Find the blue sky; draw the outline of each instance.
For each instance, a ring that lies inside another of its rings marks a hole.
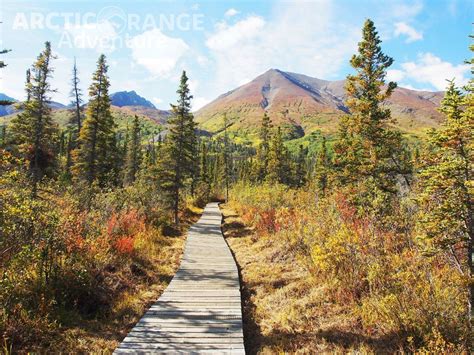
[[[466,0],[414,0],[359,0],[209,1],[134,0],[130,1],[1,0],[0,29],[1,47],[13,50],[2,58],[9,66],[1,71],[0,91],[18,99],[24,98],[23,85],[25,72],[42,49],[45,41],[50,40],[57,58],[53,63],[55,70],[52,86],[57,90],[52,99],[67,104],[73,58],[76,57],[82,87],[85,94],[99,53],[107,54],[112,91],[134,90],[154,103],[157,107],[167,109],[170,103],[175,101],[179,75],[183,69],[187,70],[194,98],[194,109],[199,108],[219,95],[249,81],[270,68],[276,68],[330,80],[342,79],[352,71],[347,61],[356,50],[364,20],[369,17],[374,21],[382,38],[384,51],[396,60],[389,72],[389,78],[408,88],[431,90],[442,90],[446,84],[445,79],[456,78],[457,83],[464,84],[470,76],[469,67],[462,62],[471,55],[468,49],[474,16],[474,2]]]

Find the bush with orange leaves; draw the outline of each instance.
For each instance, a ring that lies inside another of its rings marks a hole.
[[[113,247],[120,255],[131,255],[134,250],[134,241],[136,236],[141,233],[144,233],[146,229],[145,221],[145,217],[139,214],[138,210],[132,209],[131,210],[120,212],[113,212],[107,223],[107,235],[110,240]]]
[[[339,191],[322,199],[316,191],[294,190],[278,185],[251,186],[239,184],[232,189],[230,206],[240,214],[245,223],[255,226],[256,238],[269,238],[273,240],[272,245],[279,245],[282,253],[292,254],[300,267],[305,267],[312,275],[315,287],[323,285],[330,300],[338,307],[342,306],[346,315],[352,322],[354,331],[367,338],[387,337],[408,350],[423,346],[426,350],[433,344],[445,343],[445,349],[461,349],[467,334],[463,303],[464,295],[461,280],[442,257],[428,258],[424,256],[413,231],[413,207],[409,200],[403,201],[395,208],[392,216],[382,222],[368,215],[362,215],[353,208],[344,194]],[[308,308],[299,325],[311,319],[312,310]]]

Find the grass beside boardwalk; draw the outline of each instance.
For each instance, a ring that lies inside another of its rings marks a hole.
[[[275,218],[266,210],[259,210],[247,203],[241,204],[239,200],[245,198],[241,191],[235,190],[235,199],[220,206],[224,216],[222,228],[226,239],[236,259],[241,274],[245,346],[248,354],[302,353],[397,353],[463,353],[462,345],[455,345],[446,341],[444,337],[460,335],[449,327],[462,325],[456,316],[459,314],[458,299],[453,291],[455,287],[446,281],[450,276],[443,269],[432,271],[432,291],[438,299],[427,295],[423,274],[416,280],[400,289],[394,288],[401,305],[389,304],[373,295],[366,293],[354,298],[349,291],[358,290],[337,273],[330,277],[327,273],[332,270],[339,270],[335,266],[326,271],[310,261],[316,254],[315,249],[303,237],[318,238],[318,232],[306,221],[305,229],[280,225],[286,218],[292,223],[296,221],[291,209],[280,209]],[[275,193],[268,195],[262,189],[257,192],[253,191],[249,196],[260,201],[272,200],[274,208],[278,208],[279,194]],[[421,327],[428,326],[431,314],[445,314],[436,318],[431,333],[427,333],[426,340],[418,338],[415,326]],[[413,324],[413,328],[398,331],[395,322],[397,316],[407,324]],[[301,211],[315,217],[315,210],[309,210],[309,204],[301,200]],[[327,244],[338,227],[334,226],[328,230]],[[405,270],[401,270],[405,276],[415,272],[402,265]],[[290,202],[291,190],[283,201]],[[348,278],[355,274],[342,271]],[[393,276],[395,270],[386,273]],[[444,331],[446,335],[441,334],[438,327]],[[327,214],[322,214],[323,218],[328,218]],[[354,268],[358,265],[353,259]],[[369,310],[368,301],[373,307]],[[372,316],[371,323],[366,320]]]

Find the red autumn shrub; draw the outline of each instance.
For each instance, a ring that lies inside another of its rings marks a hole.
[[[129,211],[118,213],[113,212],[107,223],[107,235],[113,247],[119,254],[126,255],[132,254],[134,249],[134,239],[137,234],[145,231],[145,217],[136,210],[129,210]]]
[[[280,226],[276,219],[276,213],[275,209],[272,208],[261,212],[259,214],[259,218],[256,224],[256,230],[261,233],[272,233],[277,232],[280,228]]]
[[[137,210],[130,210],[125,212],[119,213],[113,213],[109,219],[107,223],[107,233],[109,237],[128,236],[132,236],[142,231],[144,231],[145,227],[145,220],[144,216],[140,214]]]
[[[134,239],[133,237],[123,236],[125,237],[121,237],[116,240],[114,246],[116,251],[121,254],[128,255],[132,254],[134,249]]]

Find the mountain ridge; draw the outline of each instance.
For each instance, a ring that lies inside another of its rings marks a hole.
[[[318,129],[325,133],[335,133],[340,117],[350,111],[345,104],[346,97],[344,88],[345,80],[330,81],[312,77],[302,74],[284,71],[277,69],[270,69],[249,82],[221,95],[203,107],[195,113],[196,120],[201,127],[215,133],[223,126],[223,115],[227,114],[232,130],[244,135],[249,134],[254,135],[260,124],[261,118],[266,111],[275,125],[282,126],[291,135],[300,136]],[[392,109],[392,116],[398,120],[396,126],[406,133],[419,133],[427,128],[438,126],[441,120],[441,115],[436,109],[443,96],[443,92],[416,91],[400,87],[396,89],[392,96],[385,104]]]
[[[155,105],[154,105],[148,100],[141,96],[136,93],[133,89],[132,91],[123,91],[115,92],[110,95],[111,100],[111,104],[118,107],[131,106],[139,106],[156,109]]]

